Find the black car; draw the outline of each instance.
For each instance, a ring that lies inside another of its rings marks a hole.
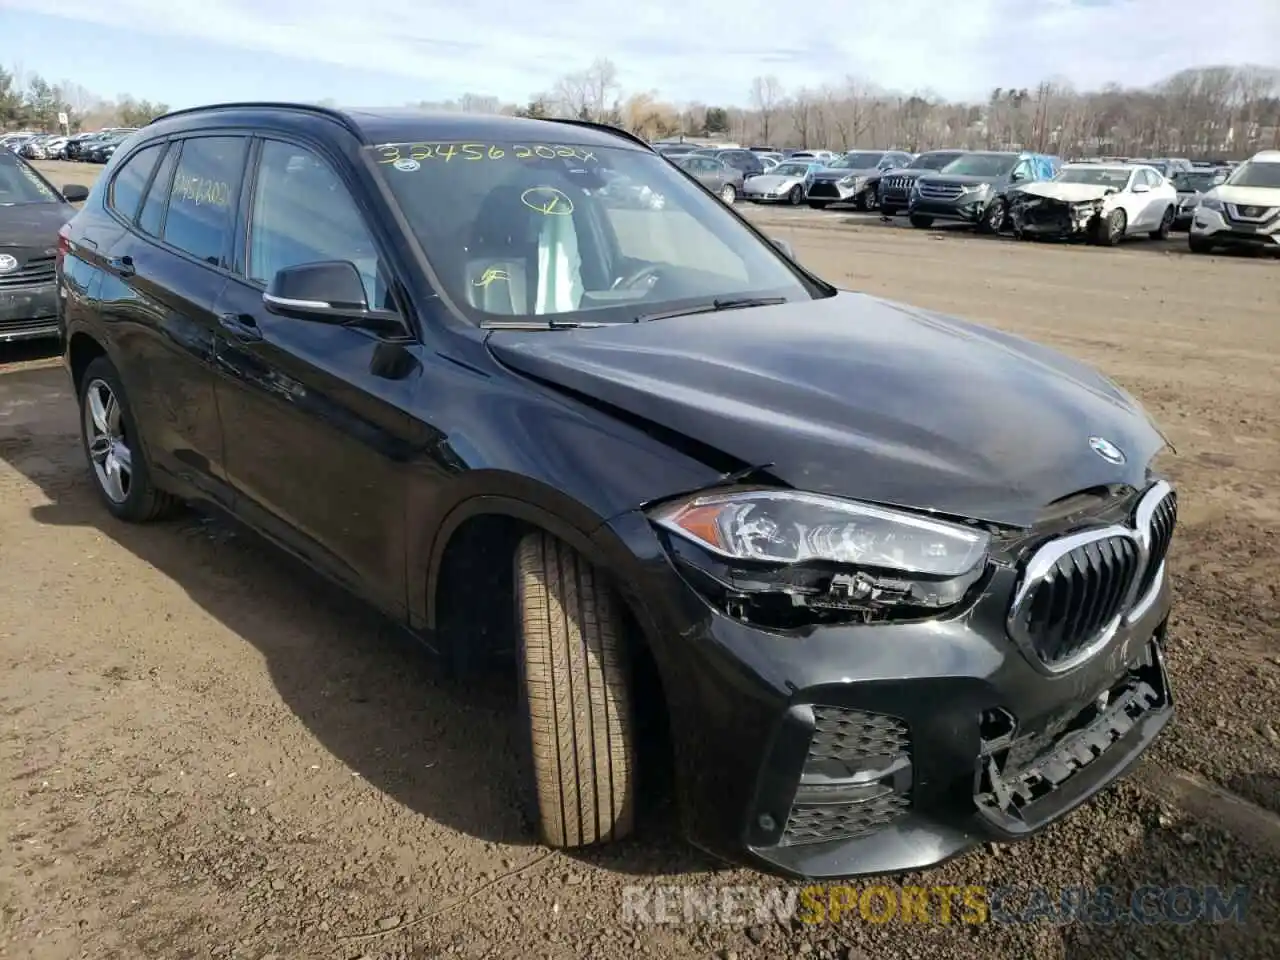
[[[880,201],[881,213],[887,217],[892,217],[905,210],[908,206],[912,186],[917,178],[927,173],[939,171],[964,155],[968,151],[960,150],[935,150],[920,154],[904,167],[887,171],[883,175],[880,182]]]
[[[60,264],[66,361],[79,402],[90,475],[106,511],[129,521],[153,519],[189,499],[229,512],[370,601],[463,669],[508,655],[523,709],[541,833],[547,844],[572,847],[627,836],[636,816],[640,731],[668,731],[686,831],[704,850],[785,874],[824,877],[917,870],[986,840],[1024,837],[1062,816],[1126,771],[1173,715],[1162,651],[1172,594],[1164,563],[1175,521],[1176,495],[1152,464],[1165,441],[1133,398],[1082,363],[1002,332],[826,284],[631,134],[583,122],[262,104],[185,110],[153,122],[116,155],[68,231]],[[659,206],[613,205],[605,171],[664,199]]]
[[[76,212],[70,202],[84,200],[89,191],[84,186],[69,186],[60,192],[23,159],[8,151],[0,150],[0,343],[57,336],[57,287],[55,281],[55,261],[59,231]]]
[[[743,179],[762,174],[766,171],[766,165],[757,152],[751,150],[736,148],[738,149],[722,149],[715,152],[714,158],[728,166],[741,172]]]

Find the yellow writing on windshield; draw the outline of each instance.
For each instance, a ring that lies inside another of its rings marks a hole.
[[[564,216],[571,215],[574,209],[571,199],[561,191],[553,187],[545,186],[540,186],[527,189],[521,194],[521,200],[527,207],[545,215]]]
[[[473,282],[473,286],[486,288],[491,284],[498,281],[509,282],[510,277],[507,271],[494,267],[490,267],[485,269],[481,276]]]
[[[173,198],[199,206],[205,205],[219,207],[229,206],[230,186],[225,182],[187,174],[179,174],[174,185]]]
[[[567,159],[588,162],[597,160],[594,153],[583,148],[569,145],[535,144],[497,144],[448,142],[434,143],[412,143],[386,144],[377,147],[380,164],[401,164],[398,169],[408,172],[419,168],[413,164],[403,164],[403,161],[421,162],[434,160],[445,161],[494,161],[506,159]]]

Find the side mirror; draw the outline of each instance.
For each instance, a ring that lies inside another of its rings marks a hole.
[[[791,260],[796,260],[796,256],[793,248],[787,240],[779,238],[771,238],[774,245],[780,250]]]
[[[83,202],[89,197],[89,191],[86,186],[77,184],[68,184],[62,188],[61,194],[65,200],[72,203]]]
[[[1026,179],[1026,173],[1016,171],[1011,174],[1010,181],[1016,183],[1022,181]]]
[[[262,298],[265,308],[270,312],[278,315],[327,323],[344,323],[363,318],[370,313],[362,279],[354,264],[348,261],[321,261],[283,268],[275,274]]]
[[[1136,183],[1132,188],[1132,193],[1143,193],[1150,192],[1151,188],[1147,183]]]

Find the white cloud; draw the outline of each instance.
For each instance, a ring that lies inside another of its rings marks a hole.
[[[519,101],[600,55],[613,59],[628,90],[656,88],[666,97],[744,103],[752,76],[773,72],[788,89],[837,82],[848,73],[893,89],[934,91],[947,96],[979,96],[996,86],[1030,86],[1052,74],[1089,88],[1108,82],[1147,84],[1188,66],[1222,63],[1280,64],[1280,0],[1216,0],[1209,6],[1189,0],[972,0],[950,4],[932,0],[788,4],[770,0],[655,0],[631,9],[597,0],[493,0],[468,3],[452,0],[92,0],[58,0],[57,14],[71,19],[224,43],[248,50],[291,55],[342,66],[372,69],[424,82],[446,97],[470,90]],[[0,6],[48,14],[49,0],[0,0]]]

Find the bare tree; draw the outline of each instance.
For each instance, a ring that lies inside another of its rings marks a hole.
[[[783,88],[777,77],[772,75],[756,77],[752,80],[750,94],[751,104],[760,119],[762,140],[769,143],[771,122],[783,97]]]

